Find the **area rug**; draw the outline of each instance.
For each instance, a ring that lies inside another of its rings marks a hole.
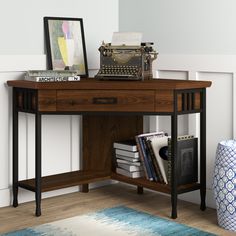
[[[112,208],[104,209],[97,212],[70,218],[34,227],[27,228],[22,230],[1,235],[8,236],[58,236],[127,236],[164,236],[168,235],[183,236],[196,236],[215,235],[194,228],[155,216],[129,208],[122,206]]]

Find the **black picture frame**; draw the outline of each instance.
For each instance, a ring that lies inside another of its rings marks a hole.
[[[84,33],[83,20],[82,18],[55,17],[50,17],[46,16],[48,17],[44,17],[44,24],[45,38],[48,69],[57,70],[76,70],[81,77],[88,77],[88,71],[86,50]]]

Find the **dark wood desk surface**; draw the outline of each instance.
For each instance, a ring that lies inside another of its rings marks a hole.
[[[211,87],[211,81],[201,81],[158,79],[139,81],[101,81],[91,78],[87,78],[77,82],[34,82],[22,80],[7,81],[8,85],[17,88],[23,88],[23,90],[18,90],[17,94],[19,107],[26,111],[29,101],[25,102],[27,100],[31,97],[31,106],[29,110],[44,112],[89,112],[93,111],[98,112],[123,112],[160,113],[172,113],[174,110],[174,91],[181,90],[188,90],[183,93],[178,93],[178,101],[177,103],[178,111],[200,109],[200,89],[202,88]]]
[[[165,79],[156,79],[140,81],[105,81],[99,80],[92,78],[82,78],[81,81],[73,82],[35,82],[23,80],[15,80],[7,81],[8,86],[33,89],[87,89],[91,90],[98,89],[106,90],[113,89],[120,90],[118,89],[127,90],[134,90],[138,89],[149,90],[164,90],[169,89],[167,90],[180,89],[188,89],[205,88],[211,86],[211,81],[203,81],[187,80]]]

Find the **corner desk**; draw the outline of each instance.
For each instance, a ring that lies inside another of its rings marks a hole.
[[[13,87],[13,156],[13,206],[18,207],[18,191],[19,187],[35,192],[36,206],[36,216],[41,216],[41,193],[44,192],[72,186],[82,185],[82,192],[88,192],[88,183],[109,179],[120,181],[137,186],[137,192],[142,193],[144,188],[170,194],[172,208],[171,215],[173,219],[177,218],[177,195],[196,190],[200,190],[201,202],[200,209],[205,211],[206,181],[206,88],[211,86],[211,81],[200,81],[161,79],[156,79],[140,81],[100,81],[93,78],[85,78],[80,81],[74,82],[34,82],[23,80],[17,80],[7,81],[8,86]],[[150,181],[144,178],[131,178],[115,173],[115,165],[113,155],[113,142],[128,139],[143,132],[143,115],[171,115],[171,168],[171,184],[164,184]],[[66,115],[77,114],[82,115],[82,166],[81,170],[65,173],[42,177],[41,172],[41,118],[43,114],[60,115]],[[178,184],[177,168],[175,159],[177,155],[178,115],[192,113],[200,113],[200,182],[184,185]],[[19,181],[18,174],[18,112],[35,113],[35,178]]]

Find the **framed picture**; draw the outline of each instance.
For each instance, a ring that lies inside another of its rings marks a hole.
[[[81,18],[73,18],[51,17],[44,17],[44,25],[46,44],[48,67],[49,69],[58,70],[76,70],[81,77],[88,77],[88,73],[86,51],[84,34],[83,21]]]

